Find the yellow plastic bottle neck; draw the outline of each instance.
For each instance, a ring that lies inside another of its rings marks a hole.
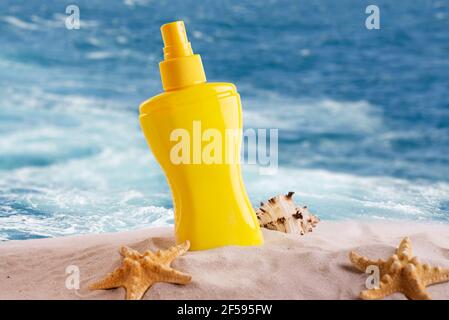
[[[165,24],[161,27],[161,31],[164,44],[164,60],[159,64],[163,90],[169,91],[183,88],[189,86],[206,82],[206,78],[200,55],[194,54],[187,36],[183,21],[178,21]]]

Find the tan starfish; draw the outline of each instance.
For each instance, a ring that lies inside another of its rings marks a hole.
[[[124,258],[121,266],[108,275],[103,279],[89,286],[89,290],[108,289],[123,287],[126,289],[126,299],[131,300],[136,300],[141,299],[147,290],[156,282],[165,282],[179,284],[188,284],[191,280],[191,276],[180,272],[170,267],[171,262],[176,258],[186,252],[191,244],[187,241],[182,244],[172,247],[168,250],[158,251],[156,254],[148,250],[142,254],[137,251],[125,246],[121,247],[120,252]]]
[[[433,284],[449,281],[449,269],[443,269],[440,267],[432,267],[428,264],[421,264],[417,257],[413,257],[410,239],[406,237],[401,242],[395,254],[386,261],[380,259],[377,261],[370,260],[352,251],[350,254],[350,260],[358,270],[365,272],[368,266],[377,266],[379,269],[381,280],[378,288],[365,290],[361,292],[360,297],[363,299],[380,299],[397,292],[403,293],[407,298],[415,300],[427,300],[431,299],[430,294],[426,291],[426,287]]]

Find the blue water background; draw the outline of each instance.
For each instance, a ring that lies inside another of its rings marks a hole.
[[[163,55],[159,29],[161,24],[178,19],[185,20],[194,51],[201,53],[209,81],[227,81],[237,84],[242,97],[245,128],[279,128],[279,170],[275,176],[260,175],[257,166],[244,166],[244,177],[252,204],[290,190],[296,190],[296,199],[324,219],[373,218],[449,222],[449,2],[438,0],[380,1],[343,0],[337,1],[150,1],[136,0],[114,1],[17,1],[1,0],[0,5],[0,240],[23,239],[95,232],[106,232],[173,223],[171,198],[163,174],[147,147],[137,121],[139,103],[161,91],[158,64]],[[65,7],[70,4],[78,5],[81,12],[81,30],[65,29]],[[381,15],[381,30],[367,30],[365,8],[370,4],[379,5]]]

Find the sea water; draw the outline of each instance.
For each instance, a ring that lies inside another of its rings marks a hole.
[[[340,1],[147,1],[141,0],[109,1],[77,1],[81,22],[80,29],[68,30],[65,25],[67,3],[55,0],[18,2],[2,0],[0,4],[0,240],[23,239],[97,232],[108,232],[173,224],[171,196],[162,172],[146,145],[138,123],[138,103],[161,91],[158,64],[162,57],[159,26],[166,22],[181,19],[187,23],[196,52],[200,52],[210,81],[229,81],[237,84],[242,97],[245,128],[279,128],[279,167],[275,175],[262,175],[257,165],[244,165],[243,170],[248,192],[254,206],[274,195],[296,190],[296,200],[324,219],[382,219],[449,222],[449,3],[445,1],[374,1],[380,10],[380,30],[367,30],[365,8],[373,1],[348,0]]]

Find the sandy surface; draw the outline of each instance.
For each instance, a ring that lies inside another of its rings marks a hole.
[[[367,275],[355,271],[349,263],[348,252],[353,249],[372,258],[386,258],[392,253],[403,236],[410,236],[414,246],[414,252],[423,261],[449,268],[449,225],[438,225],[396,222],[347,222],[321,222],[313,233],[302,237],[264,230],[265,244],[260,247],[225,247],[207,251],[189,252],[172,263],[174,267],[193,276],[193,282],[184,286],[162,283],[155,284],[145,295],[144,299],[355,299],[364,285]],[[119,246],[125,244],[139,250],[166,248],[174,244],[171,228],[152,228],[121,233],[78,236],[61,238],[4,242],[0,244],[0,299],[123,299],[124,289],[90,292],[86,286],[111,271],[120,264]],[[68,290],[65,285],[67,275],[66,268],[71,265],[79,266],[81,283],[79,290]],[[428,289],[434,299],[449,299],[449,282],[432,286]],[[404,299],[400,294],[390,296],[395,299]]]

